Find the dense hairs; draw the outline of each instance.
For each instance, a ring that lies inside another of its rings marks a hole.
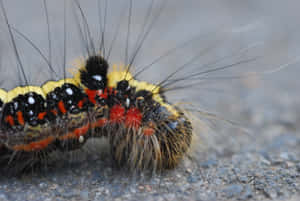
[[[144,125],[142,129],[137,130],[133,128],[125,128],[119,125],[114,126],[112,129],[113,133],[110,138],[110,141],[113,158],[116,162],[119,168],[126,168],[132,171],[155,171],[165,169],[170,169],[176,167],[188,150],[190,146],[192,138],[192,128],[191,123],[182,113],[179,117],[169,117],[158,123],[150,122]]]

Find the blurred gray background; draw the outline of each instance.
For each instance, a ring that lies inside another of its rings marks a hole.
[[[255,87],[264,91],[276,90],[270,94],[282,92],[294,93],[298,82],[297,75],[298,70],[296,61],[299,54],[299,23],[297,19],[299,5],[296,1],[246,1],[229,0],[223,1],[199,1],[193,0],[186,2],[169,0],[162,13],[155,22],[136,58],[133,66],[137,69],[144,67],[169,50],[193,38],[193,42],[161,60],[154,65],[139,77],[155,83],[161,80],[197,55],[199,55],[197,59],[178,73],[176,77],[182,77],[203,70],[210,69],[248,59],[259,57],[254,61],[221,71],[207,75],[209,77],[245,75],[250,72],[263,72],[277,69],[281,65],[295,62],[279,73],[273,73],[264,77],[264,81]],[[27,37],[48,57],[49,53],[46,17],[42,0],[24,2],[14,1],[4,1],[10,24],[21,32]],[[118,36],[114,44],[109,62],[118,64],[125,63],[125,48],[126,44],[129,1],[114,1],[108,3],[105,34],[105,45],[108,50],[114,35],[119,28]],[[52,64],[58,75],[63,75],[64,56],[63,51],[64,21],[64,4],[59,1],[48,1],[47,5],[49,14]],[[40,55],[30,45],[26,40],[15,33],[15,37],[19,53],[30,84],[39,85],[50,79],[60,79],[52,74]],[[65,1],[66,5],[66,68],[72,68],[73,61],[80,56],[87,56],[78,25],[78,21],[82,22],[78,8],[70,1]],[[0,39],[2,87],[6,89],[11,89],[22,83],[17,75],[17,64],[4,20],[1,15],[1,39]],[[144,0],[133,3],[129,42],[129,55],[134,53],[136,41],[142,29],[151,1]],[[97,1],[86,1],[81,3],[82,8],[87,20],[96,48],[100,46],[100,28],[98,6]],[[199,100],[198,96],[205,97],[210,96],[214,90],[226,88],[225,94],[232,94],[232,80],[217,80],[212,78],[207,81],[209,85],[202,83],[194,85],[192,91],[201,91],[206,94],[194,93],[193,99]],[[154,1],[152,13],[147,24],[148,26],[156,16],[164,1]],[[215,99],[214,95],[205,102],[210,102]],[[178,95],[177,90],[174,97],[181,97],[186,95]],[[260,86],[268,86],[267,90]],[[191,83],[187,81],[179,84]],[[100,6],[104,7],[105,1]],[[101,14],[105,15],[103,9]]]
[[[192,42],[151,66],[148,70],[140,75],[139,79],[157,83],[196,56],[195,61],[184,67],[174,78],[184,77],[193,73],[228,65],[240,61],[255,58],[257,60],[223,70],[207,74],[200,80],[186,80],[175,86],[192,85],[184,90],[171,91],[168,95],[170,101],[188,103],[186,109],[192,109],[195,116],[195,136],[193,154],[185,159],[179,168],[148,179],[135,179],[112,169],[107,156],[97,155],[98,151],[86,150],[75,155],[69,163],[69,155],[58,159],[59,163],[44,174],[35,172],[31,175],[8,179],[0,177],[0,200],[142,200],[226,200],[295,199],[299,191],[300,150],[299,121],[299,99],[297,86],[300,86],[299,76],[300,40],[299,1],[293,0],[282,1],[278,0],[261,1],[257,0],[213,0],[209,1],[193,0],[186,1],[176,0],[169,0],[160,16],[155,22],[137,56],[133,65],[136,70],[149,64],[169,50],[193,38]],[[59,79],[63,77],[64,61],[63,49],[64,28],[66,32],[66,68],[72,68],[75,58],[87,56],[78,26],[82,21],[79,10],[72,1],[51,0],[47,2],[50,26],[52,66],[60,77],[54,76],[36,50],[32,48],[28,42],[14,32],[17,47],[29,84],[39,85],[50,79]],[[43,0],[3,0],[9,23],[27,37],[48,57],[49,53],[47,27]],[[128,9],[130,1],[113,0],[108,3],[105,34],[105,46],[109,47],[116,31],[119,27],[118,37],[114,44],[109,63],[124,64],[128,21]],[[18,75],[18,68],[4,18],[0,14],[0,87],[8,90],[25,83]],[[129,43],[129,55],[133,54],[136,40],[142,29],[151,0],[133,1]],[[98,18],[97,0],[80,1],[96,47],[100,44],[100,26]],[[153,11],[148,24],[155,18],[164,1],[158,0],[153,3]],[[217,115],[213,118],[200,114],[196,110],[207,111]],[[64,24],[64,3],[66,3],[66,28]],[[205,122],[204,126],[197,123],[199,118]],[[102,9],[106,1],[101,1]],[[259,75],[253,77],[254,72]]]

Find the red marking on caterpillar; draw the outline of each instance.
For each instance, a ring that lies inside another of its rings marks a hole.
[[[141,126],[142,116],[141,112],[136,108],[130,108],[127,112],[125,118],[125,125],[130,128],[135,128],[136,130]]]
[[[9,123],[11,126],[14,126],[14,118],[10,115],[9,115],[5,117],[5,122]]]
[[[83,126],[79,128],[77,128],[72,132],[66,134],[59,138],[60,140],[64,140],[76,138],[80,138],[79,137],[87,134],[90,128],[90,124],[88,122],[88,124]]]
[[[149,125],[144,126],[143,130],[143,134],[146,136],[152,136],[155,132],[155,123],[151,121],[147,124]]]
[[[84,102],[84,100],[80,100],[78,103],[78,107],[81,109],[82,109]]]
[[[110,122],[113,123],[121,123],[123,122],[125,118],[124,113],[125,115],[125,108],[123,106],[119,105],[114,105],[110,110]]]
[[[55,115],[56,117],[58,114],[57,110],[51,110],[51,113]]]
[[[102,127],[104,127],[107,123],[108,125],[108,120],[105,118],[101,118],[103,119],[100,119],[97,121],[91,124],[91,128]]]
[[[64,101],[59,101],[58,106],[59,109],[62,114],[66,114],[67,112],[67,111],[63,102]]]
[[[55,138],[51,136],[45,139],[29,143],[30,144],[23,144],[14,146],[13,149],[16,151],[23,151],[30,152],[39,151],[44,149],[55,140]]]
[[[42,112],[38,114],[38,118],[39,120],[43,120],[47,114],[47,112]]]
[[[144,127],[143,132],[144,135],[147,136],[152,136],[155,132],[156,131],[152,128],[148,127]]]
[[[17,117],[19,124],[23,126],[25,124],[23,116],[23,113],[20,111],[17,112]]]
[[[102,95],[101,90],[95,90],[85,89],[85,93],[87,94],[88,98],[91,103],[96,104],[96,97],[101,95],[101,93]]]
[[[108,95],[107,88],[105,88],[103,93],[100,93],[99,97],[104,98],[102,99],[107,99],[108,97]]]

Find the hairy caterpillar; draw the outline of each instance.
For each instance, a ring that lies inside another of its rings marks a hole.
[[[191,123],[180,110],[166,101],[161,86],[139,81],[134,78],[129,71],[131,63],[125,68],[114,66],[112,71],[108,73],[109,65],[102,55],[90,49],[86,60],[73,78],[66,78],[56,81],[49,81],[41,86],[20,86],[8,91],[1,90],[1,155],[7,156],[7,163],[13,166],[21,160],[26,160],[24,168],[33,164],[30,160],[38,160],[53,150],[70,150],[80,148],[89,137],[107,137],[111,146],[112,155],[118,166],[127,166],[131,169],[162,169],[175,167],[188,149],[191,142],[192,134]],[[2,10],[17,56],[18,51],[15,45],[13,29],[9,24],[3,1],[1,1]],[[24,80],[28,83],[21,61],[19,60]],[[80,4],[76,2],[77,7],[81,10]]]
[[[80,148],[87,139],[95,137],[107,137],[111,146],[111,153],[118,166],[141,170],[148,169],[152,170],[171,168],[175,167],[189,148],[192,138],[192,125],[181,109],[174,105],[167,102],[165,95],[166,87],[184,80],[200,79],[202,75],[252,61],[250,58],[236,63],[206,70],[199,70],[182,77],[174,78],[175,74],[193,62],[199,55],[186,62],[157,84],[151,84],[137,80],[136,76],[145,69],[142,69],[135,74],[130,72],[135,56],[156,19],[162,11],[164,3],[159,8],[158,13],[141,34],[133,56],[129,60],[128,49],[125,50],[125,61],[123,65],[112,65],[109,57],[110,51],[105,50],[102,37],[99,46],[93,42],[85,14],[77,0],[72,4],[77,13],[78,31],[87,55],[83,62],[79,64],[79,69],[73,77],[67,78],[65,69],[66,63],[66,57],[64,48],[63,79],[50,81],[40,86],[34,86],[29,84],[22,62],[18,58],[18,49],[15,42],[17,36],[26,40],[25,36],[10,24],[3,1],[1,1],[3,14],[19,64],[19,73],[25,81],[25,86],[21,86],[8,91],[1,90],[0,94],[1,102],[1,120],[0,149],[5,163],[15,166],[20,161],[26,161],[24,169],[33,164],[31,160],[38,160],[56,149],[67,151]],[[129,0],[128,23],[126,43],[130,43],[129,38],[132,7]],[[50,56],[45,59],[51,71],[53,66]],[[146,16],[151,14],[153,1],[149,1],[151,5]],[[68,27],[68,23],[64,21],[64,27]],[[65,35],[63,42],[67,42]],[[54,71],[54,75],[59,73]]]

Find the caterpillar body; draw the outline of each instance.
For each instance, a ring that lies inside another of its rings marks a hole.
[[[158,86],[136,80],[132,76],[124,67],[119,69],[115,66],[113,71],[107,74],[109,66],[103,57],[99,55],[88,57],[86,62],[74,77],[55,81],[49,81],[40,87],[34,86],[19,87],[7,92],[1,89],[1,129],[0,136],[2,149],[19,154],[28,154],[39,155],[54,149],[71,150],[81,147],[89,137],[108,137],[111,147],[111,153],[118,166],[126,166],[132,169],[162,169],[175,167],[188,149],[192,139],[192,129],[190,121],[180,109],[167,102],[162,89]]]

